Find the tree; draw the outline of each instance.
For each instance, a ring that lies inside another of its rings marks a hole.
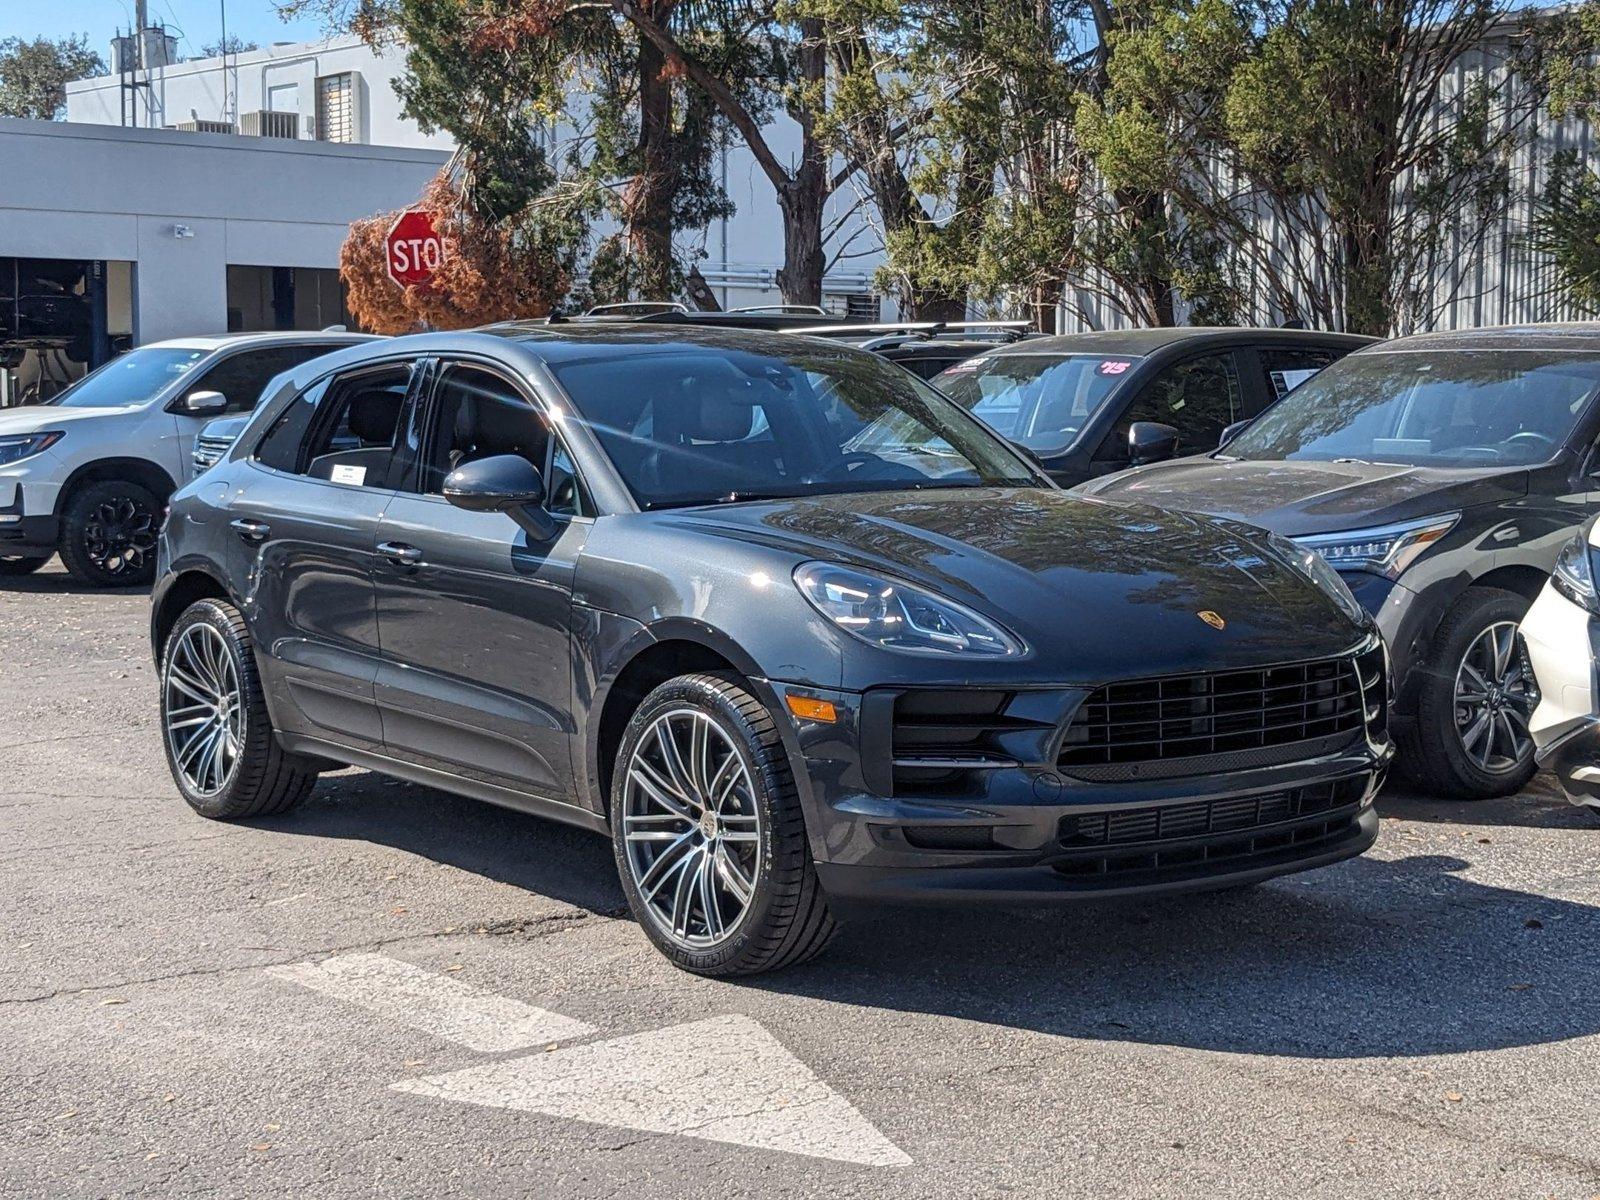
[[[203,45],[198,55],[202,58],[232,56],[257,50],[259,46],[256,42],[243,40],[232,34],[213,42]]]
[[[1209,281],[1222,291],[1256,282],[1274,312],[1329,327],[1381,334],[1428,324],[1445,259],[1479,251],[1504,214],[1512,154],[1527,136],[1538,105],[1528,90],[1506,86],[1507,77],[1523,69],[1503,0],[1402,0],[1380,4],[1343,0],[1148,0],[1136,23],[1126,23],[1112,34],[1105,92],[1081,110],[1077,129],[1098,171],[1115,190],[1162,198],[1170,224],[1169,252],[1187,238],[1218,247],[1233,270]],[[1186,263],[1204,262],[1192,249],[1174,256],[1180,279]],[[1470,82],[1457,90],[1454,73],[1466,67]]]
[[[385,237],[399,213],[387,213],[354,222],[341,251],[340,268],[351,312],[367,330],[399,335],[422,328],[451,329],[548,314],[570,288],[581,242],[573,237],[571,226],[553,211],[556,202],[535,200],[515,212],[488,219],[474,208],[463,191],[459,161],[448,168],[425,189],[418,206],[432,213],[444,247],[442,262],[427,286],[399,288],[387,274]]]
[[[0,39],[0,116],[47,120],[61,119],[66,105],[65,84],[74,80],[104,74],[107,68],[99,54],[90,49],[85,34],[54,40],[41,37],[29,41],[15,37]]]

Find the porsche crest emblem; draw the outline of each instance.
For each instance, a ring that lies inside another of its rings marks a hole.
[[[1200,610],[1196,615],[1206,624],[1219,631],[1225,628],[1226,622],[1222,616],[1212,610]]]

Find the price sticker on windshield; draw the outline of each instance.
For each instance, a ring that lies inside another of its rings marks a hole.
[[[1127,372],[1132,365],[1131,361],[1125,360],[1104,360],[1098,364],[1097,373],[1104,376],[1119,376]]]

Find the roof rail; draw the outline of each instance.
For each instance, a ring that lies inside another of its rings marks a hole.
[[[1026,320],[995,320],[991,321],[955,321],[864,323],[826,325],[794,329],[793,333],[820,336],[876,335],[880,338],[897,338],[902,340],[929,339],[948,333],[989,333],[1014,341],[1020,339],[1033,327]]]
[[[683,303],[675,301],[630,301],[609,303],[593,306],[584,312],[582,316],[623,315],[641,315],[660,312],[673,312],[687,314],[690,310]]]
[[[742,307],[726,310],[731,313],[760,315],[805,315],[828,316],[827,310],[818,305],[781,303],[779,304],[763,305]]]

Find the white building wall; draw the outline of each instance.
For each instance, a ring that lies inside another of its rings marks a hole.
[[[0,255],[135,262],[136,341],[226,331],[226,267],[230,265],[333,268],[351,220],[409,204],[448,157],[438,151],[356,146],[0,119]]]
[[[359,77],[362,97],[359,141],[369,145],[451,150],[448,138],[425,135],[401,114],[393,83],[404,71],[404,47],[396,45],[378,53],[357,38],[302,44],[283,44],[233,57],[191,61],[151,70],[148,94],[142,90],[139,125],[170,126],[194,119],[238,121],[238,114],[267,109],[270,97],[284,105],[292,89],[302,139],[315,138],[315,82],[317,77],[350,71]],[[737,144],[723,156],[722,170],[737,214],[702,231],[685,231],[679,244],[682,251],[706,250],[698,265],[725,308],[779,303],[775,276],[783,258],[781,223],[772,186],[746,147]],[[104,125],[120,125],[123,94],[116,75],[67,84],[67,121]],[[836,297],[869,292],[878,255],[840,260],[825,278],[825,292]],[[794,122],[779,116],[764,131],[782,162],[799,159],[799,128]],[[877,239],[861,219],[846,220],[828,245],[830,255],[847,243],[852,251],[873,250]],[[855,193],[846,191],[835,197],[828,210],[828,229],[855,204]]]

